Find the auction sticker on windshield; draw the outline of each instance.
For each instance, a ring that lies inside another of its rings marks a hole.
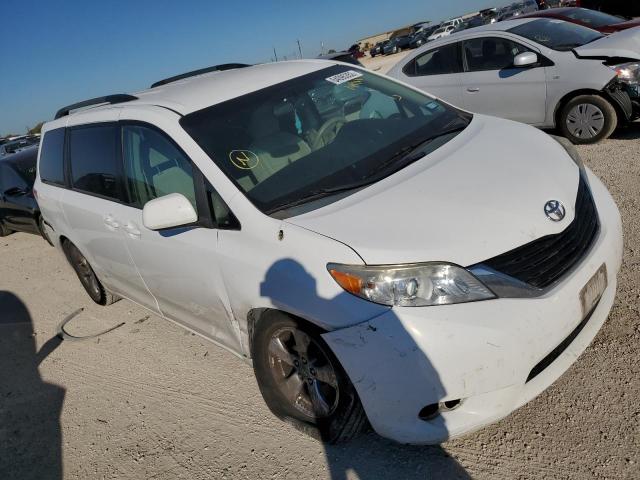
[[[326,78],[326,82],[327,81],[336,85],[340,85],[341,84],[357,78],[362,77],[362,73],[353,70],[349,70]]]

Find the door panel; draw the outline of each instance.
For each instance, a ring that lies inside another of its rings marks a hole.
[[[463,108],[473,112],[501,117],[534,125],[544,124],[546,113],[546,79],[545,68],[541,66],[522,68],[513,68],[513,60],[517,54],[531,50],[521,45],[506,39],[493,37],[482,37],[463,42],[465,73],[461,74],[461,80],[463,100]]]
[[[201,214],[204,207],[197,199],[196,182],[202,182],[202,177],[184,153],[163,133],[156,129],[139,124],[124,124],[122,128],[122,138],[125,176],[133,205],[122,210],[119,217],[128,247],[143,280],[156,299],[162,314],[210,338],[214,339],[235,351],[240,351],[239,331],[234,323],[218,263],[218,236],[215,228],[187,227],[153,231],[143,227],[142,208],[147,201],[172,193],[179,193],[185,196]]]

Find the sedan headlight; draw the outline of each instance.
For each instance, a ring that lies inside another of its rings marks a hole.
[[[577,149],[574,144],[564,137],[554,135],[550,135],[553,139],[557,141],[566,151],[582,172],[585,168],[584,163]]]
[[[360,266],[336,264],[329,264],[327,268],[334,279],[344,290],[371,302],[393,306],[422,306],[454,304],[495,298],[494,294],[472,274],[463,268],[450,264],[436,263],[390,266]]]
[[[636,62],[631,63],[627,63],[618,65],[608,66],[616,72],[617,77],[621,82],[626,83],[632,85],[638,85],[640,82],[640,63]]]

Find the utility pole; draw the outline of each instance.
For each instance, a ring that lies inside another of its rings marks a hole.
[[[324,55],[324,43],[325,42],[321,41],[321,55]]]
[[[303,58],[300,42],[298,38],[297,42],[300,56],[300,60],[301,59]]]
[[[275,47],[273,47],[273,49],[276,63],[278,60],[278,59]]]

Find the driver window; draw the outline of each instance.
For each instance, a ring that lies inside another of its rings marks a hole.
[[[122,136],[125,176],[128,183],[131,203],[139,208],[143,207],[148,201],[172,193],[179,193],[185,196],[192,204],[197,212],[195,189],[193,178],[193,169],[190,162],[173,144],[157,131],[143,126],[129,125],[122,128]]]
[[[519,54],[530,50],[521,45],[506,39],[494,37],[485,37],[465,41],[463,45],[467,68],[469,72],[477,71],[500,70],[513,67],[514,59]]]

